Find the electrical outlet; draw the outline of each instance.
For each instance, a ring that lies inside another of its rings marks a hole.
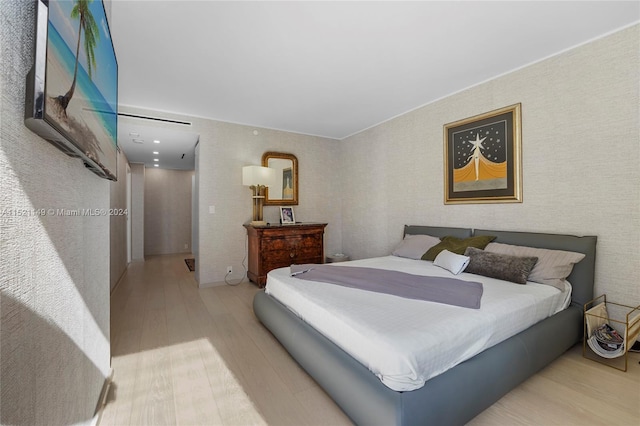
[[[233,269],[232,266],[227,266],[227,274],[231,274],[233,273]]]
[[[188,244],[184,244],[184,249],[188,249]]]

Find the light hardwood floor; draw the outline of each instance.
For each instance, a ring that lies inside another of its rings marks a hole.
[[[254,316],[251,305],[253,296],[258,290],[255,285],[245,282],[233,287],[227,285],[199,290],[184,262],[185,255],[152,256],[144,262],[132,263],[111,297],[111,331],[113,384],[100,420],[100,425],[281,425],[347,425],[351,423],[337,406],[294,361]],[[638,354],[634,354],[628,372],[624,373],[583,358],[581,348],[577,346],[543,370],[506,395],[501,400],[472,420],[471,425],[640,425],[640,367]]]

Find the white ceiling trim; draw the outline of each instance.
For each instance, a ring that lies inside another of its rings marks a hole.
[[[523,69],[545,61],[554,57],[559,56],[567,52],[616,33],[639,24],[639,21],[633,23],[610,31],[606,33],[562,50],[526,64],[524,64],[516,68],[495,76],[463,88],[429,101],[421,105],[407,111],[399,113],[396,115],[339,139],[337,140],[343,140],[368,130],[412,112],[450,97],[473,88],[516,72]]]

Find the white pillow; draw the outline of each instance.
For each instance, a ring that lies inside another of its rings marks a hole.
[[[434,260],[434,265],[441,267],[451,272],[456,275],[464,271],[468,265],[470,260],[470,257],[453,253],[445,249],[438,254]]]
[[[441,242],[439,238],[427,235],[406,235],[403,241],[396,247],[392,253],[395,256],[408,258],[418,260],[432,247]]]
[[[564,282],[571,273],[575,264],[581,261],[585,256],[585,254],[560,250],[555,250],[505,244],[501,243],[491,243],[486,246],[484,250],[488,252],[524,257],[530,256],[539,258],[529,275],[528,281],[554,286],[562,291],[564,290]]]

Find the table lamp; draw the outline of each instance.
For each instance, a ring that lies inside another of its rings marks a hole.
[[[252,191],[253,207],[253,219],[251,223],[254,226],[263,226],[267,224],[263,219],[263,208],[265,197],[265,188],[269,186],[274,186],[276,182],[276,170],[271,168],[259,166],[245,166],[242,170],[243,186],[249,186]]]

